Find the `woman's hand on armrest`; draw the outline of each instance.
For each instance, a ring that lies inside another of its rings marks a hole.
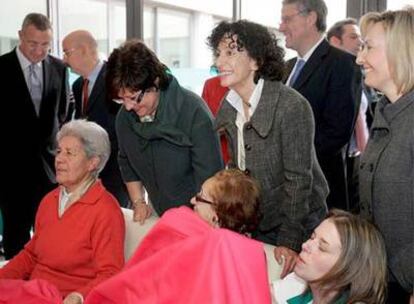
[[[277,246],[274,250],[274,255],[277,262],[282,265],[283,263],[283,269],[281,275],[282,280],[286,275],[293,271],[294,268],[296,263],[296,259],[298,255],[296,252],[291,249],[287,247],[281,246]]]

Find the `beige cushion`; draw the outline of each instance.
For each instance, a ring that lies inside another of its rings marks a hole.
[[[124,251],[125,257],[125,262],[130,258],[141,241],[149,230],[153,227],[156,222],[158,218],[156,215],[152,215],[151,217],[147,219],[143,225],[137,222],[133,222],[133,211],[130,209],[121,208],[124,216],[126,227]]]
[[[282,271],[282,265],[279,265],[274,257],[274,250],[275,246],[267,244],[264,243],[264,248],[267,262],[267,266],[269,283],[280,279],[280,275]]]

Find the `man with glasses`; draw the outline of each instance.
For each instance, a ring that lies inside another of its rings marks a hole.
[[[2,110],[2,116],[0,129],[3,145],[0,155],[1,166],[3,175],[0,187],[0,207],[3,215],[4,225],[3,243],[6,258],[10,259],[21,250],[30,237],[30,232],[38,205],[43,196],[53,188],[56,181],[53,167],[54,157],[53,152],[56,133],[65,116],[67,79],[65,66],[62,61],[49,55],[52,38],[52,31],[50,22],[46,16],[36,13],[26,15],[19,33],[20,44],[12,51],[0,57],[0,99]],[[11,116],[19,126],[11,125],[5,123],[11,119],[5,116]],[[22,191],[15,192],[16,187],[20,187]]]
[[[119,145],[119,166],[134,208],[134,219],[142,223],[152,212],[142,188],[147,191],[149,200],[157,214],[161,215],[168,209],[182,205],[190,205],[190,200],[201,188],[202,183],[223,167],[217,133],[214,129],[211,114],[201,98],[181,86],[168,69],[144,43],[132,39],[113,51],[107,62],[107,82],[114,101],[123,105],[116,118],[116,129]]]
[[[288,61],[289,73],[286,77],[286,83],[307,98],[312,107],[316,125],[315,140],[315,146],[318,159],[329,185],[330,193],[327,199],[327,204],[329,208],[335,207],[347,210],[347,188],[345,173],[345,149],[351,135],[354,113],[354,106],[352,85],[356,69],[353,56],[329,45],[324,36],[326,25],[327,8],[324,0],[284,0],[282,7],[282,16],[279,30],[285,35],[286,47],[297,51],[298,57]]]
[[[100,60],[98,54],[98,46],[96,40],[89,31],[82,30],[78,30],[68,34],[63,40],[62,45],[64,56],[63,60],[74,72],[81,76],[72,84],[72,89],[75,102],[74,113],[69,113],[69,116],[77,119],[82,118],[96,122],[108,132],[111,143],[111,155],[104,169],[100,174],[103,183],[107,190],[112,193],[123,207],[127,207],[128,203],[128,196],[120,173],[117,159],[118,151],[118,144],[115,129],[115,118],[120,106],[112,102],[107,94],[105,81],[106,73],[106,63]]]

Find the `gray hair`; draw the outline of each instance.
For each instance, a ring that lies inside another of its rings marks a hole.
[[[50,21],[47,16],[44,15],[39,13],[29,13],[24,19],[22,25],[22,30],[23,30],[29,26],[32,25],[37,29],[42,32],[47,30],[52,29]]]
[[[342,36],[344,32],[344,26],[347,25],[358,25],[356,19],[352,18],[346,18],[348,19],[341,20],[337,22],[329,29],[327,33],[327,38],[329,42],[330,38],[335,37],[341,40],[342,42]]]
[[[108,160],[111,152],[110,147],[110,143],[108,133],[101,126],[94,122],[89,121],[82,119],[73,120],[63,125],[59,132],[57,133],[56,138],[59,142],[63,137],[70,136],[77,138],[81,141],[84,150],[88,159],[94,157],[98,157],[100,160],[96,170],[93,174],[97,177],[100,172],[102,171]]]
[[[317,16],[316,26],[318,31],[322,33],[325,32],[327,25],[326,26],[326,21],[328,10],[324,0],[283,0],[283,5],[296,4],[300,13],[300,14],[305,15],[311,12],[315,12]]]

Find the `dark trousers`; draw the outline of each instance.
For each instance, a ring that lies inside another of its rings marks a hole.
[[[322,170],[328,183],[329,189],[329,194],[327,198],[327,203],[328,209],[336,208],[344,210],[348,210],[348,196],[347,189],[346,170],[346,166],[345,157],[344,153],[339,153],[335,155],[323,156],[318,156],[318,160]]]
[[[129,199],[126,188],[125,184],[122,179],[116,156],[117,153],[112,152],[110,157],[106,165],[102,171],[100,175],[102,182],[105,187],[118,201],[121,207],[125,208],[129,206]]]
[[[346,156],[347,176],[347,185],[348,195],[349,207],[348,211],[357,214],[360,212],[359,195],[359,171],[360,155],[355,156]]]
[[[387,299],[386,303],[389,304],[408,304],[409,302],[410,294],[405,291],[397,282],[389,282],[388,285],[387,295]]]
[[[36,213],[41,200],[45,194],[51,191],[56,185],[50,182],[51,181],[44,175],[36,180],[31,180],[27,183],[24,186],[19,193],[12,193],[8,191],[1,194],[0,205],[3,218],[3,246],[6,260],[12,259],[24,246],[30,239],[30,232],[34,222]]]

